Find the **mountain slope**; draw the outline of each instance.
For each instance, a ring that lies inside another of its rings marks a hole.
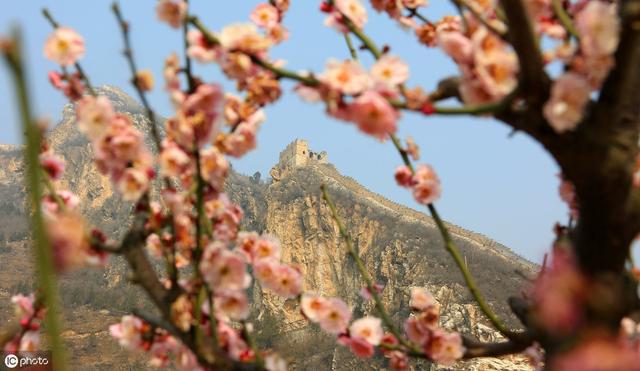
[[[282,241],[284,261],[298,263],[305,276],[305,290],[344,298],[354,309],[354,316],[375,312],[372,303],[364,301],[358,294],[363,284],[353,262],[348,258],[336,227],[320,194],[320,184],[326,184],[365,264],[376,281],[385,286],[381,295],[399,326],[406,317],[410,286],[428,286],[442,303],[443,325],[488,340],[498,339],[497,334],[487,326],[463,283],[462,277],[445,250],[433,220],[419,212],[396,204],[364,188],[351,178],[340,175],[333,165],[320,161],[305,161],[292,165],[281,155],[276,178],[267,181],[232,173],[226,185],[230,197],[242,206],[245,213],[244,228],[272,233]],[[97,330],[116,320],[120,311],[149,305],[138,290],[127,283],[123,262],[116,258],[106,271],[80,272],[64,278],[62,284],[69,328],[86,328],[87,323],[80,323],[75,318],[93,318],[74,314],[96,313],[91,329],[91,343],[81,341],[83,334],[70,335],[72,359],[80,369],[104,368],[124,369],[135,357],[114,347],[106,332]],[[335,345],[335,340],[304,320],[294,302],[284,300],[254,287],[252,291],[255,303],[252,313],[261,343],[275,348],[292,360],[297,369],[321,370],[330,369],[362,369],[382,367],[380,359],[369,362],[358,361],[343,348]],[[67,170],[63,184],[83,200],[82,211],[93,224],[117,237],[126,230],[131,206],[114,193],[108,179],[97,172],[92,162],[90,145],[76,127],[72,108],[66,106],[60,123],[47,136],[55,151],[67,160]],[[8,296],[30,286],[28,238],[25,210],[25,190],[22,182],[23,166],[19,147],[0,146],[0,318],[9,318]],[[518,326],[506,306],[506,297],[517,294],[526,281],[515,270],[531,276],[537,267],[490,239],[450,225],[453,237],[491,306],[511,325]],[[137,126],[149,137],[147,122],[139,105],[116,88],[102,87],[99,91],[111,99],[119,111],[131,114]],[[519,359],[489,360],[458,365],[456,369],[527,369]]]

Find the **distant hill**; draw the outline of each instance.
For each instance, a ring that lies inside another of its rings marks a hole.
[[[355,316],[375,312],[372,303],[363,302],[358,293],[363,284],[353,264],[346,254],[338,232],[320,195],[320,184],[325,183],[350,231],[361,256],[375,280],[385,286],[382,296],[399,324],[407,316],[408,292],[411,286],[427,286],[437,295],[443,307],[443,325],[490,341],[499,336],[487,325],[463,283],[462,277],[444,248],[433,220],[424,214],[392,202],[366,189],[351,178],[341,175],[330,162],[330,154],[312,152],[303,141],[296,141],[284,150],[267,180],[232,173],[226,185],[230,197],[242,206],[245,213],[244,226],[248,229],[272,233],[282,241],[284,261],[298,263],[305,275],[305,290],[343,297],[354,309]],[[115,258],[107,270],[78,272],[62,279],[63,299],[67,314],[67,328],[74,331],[65,334],[72,348],[70,353],[76,369],[144,369],[144,361],[119,348],[104,330],[110,322],[116,322],[120,313],[130,308],[149,306],[141,291],[127,283],[124,263]],[[275,348],[292,361],[296,369],[317,370],[377,369],[383,365],[380,360],[362,363],[336,344],[333,339],[305,321],[294,303],[254,289],[252,293],[255,303],[252,313],[261,343]],[[72,107],[66,106],[60,123],[49,132],[48,138],[56,153],[66,158],[67,169],[63,185],[83,199],[82,211],[92,224],[118,237],[125,231],[131,206],[114,193],[108,179],[97,172],[92,162],[90,145],[76,127]],[[31,284],[23,176],[24,168],[19,147],[2,145],[0,149],[0,318],[10,318],[9,298],[10,294],[26,290]],[[513,326],[519,325],[507,309],[506,298],[518,294],[526,283],[522,275],[533,275],[537,267],[513,253],[507,248],[481,235],[450,225],[450,229],[481,289],[494,309]],[[118,110],[131,115],[137,127],[150,136],[141,106],[117,88],[103,86],[99,91],[110,98]],[[488,359],[458,364],[454,369],[477,370],[506,369],[519,370],[530,369],[521,358],[511,357],[503,360]],[[135,368],[128,366],[137,361]]]

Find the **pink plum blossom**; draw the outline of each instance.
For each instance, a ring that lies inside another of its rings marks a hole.
[[[236,243],[236,250],[246,257],[247,261],[251,263],[253,262],[253,257],[255,245],[260,237],[257,232],[253,231],[240,231],[237,236]]]
[[[373,91],[367,91],[355,99],[348,107],[348,119],[356,124],[360,130],[366,133],[382,140],[388,135],[395,132],[397,128],[397,121],[399,118],[399,114],[390,104],[386,99],[379,94]]]
[[[345,335],[341,335],[338,339],[338,342],[343,345],[349,347],[353,354],[359,357],[364,358],[368,358],[374,355],[375,351],[374,346],[369,342],[365,339],[360,337],[349,337]]]
[[[85,228],[83,219],[77,214],[70,212],[50,218],[45,221],[45,226],[50,245],[53,252],[54,266],[58,272],[63,272],[73,268],[81,267],[87,263],[90,252],[88,237],[85,233]]]
[[[214,62],[219,60],[222,52],[219,46],[210,44],[202,33],[201,31],[193,29],[188,32],[187,38],[189,46],[187,52],[189,56],[202,63]]]
[[[149,189],[149,173],[144,169],[140,169],[132,167],[128,167],[117,181],[117,188],[122,195],[124,200],[131,201],[136,201]]]
[[[250,308],[247,295],[245,291],[237,290],[224,290],[222,291],[216,292],[215,305],[216,310],[219,311],[228,317],[233,320],[245,320],[249,315]]]
[[[177,177],[184,173],[191,166],[191,159],[188,154],[181,149],[175,142],[165,139],[162,144],[162,149],[159,158],[161,174],[171,177]]]
[[[145,244],[148,252],[153,256],[157,258],[163,257],[163,251],[162,242],[160,238],[155,232],[146,237]]]
[[[414,310],[419,311],[423,311],[438,305],[437,301],[434,297],[429,291],[424,288],[417,287],[413,287],[411,290],[410,307]]]
[[[122,318],[120,323],[109,326],[109,331],[112,337],[118,340],[121,346],[134,350],[142,347],[143,340],[142,339],[142,335],[146,330],[146,324],[139,318],[132,315],[124,315]]]
[[[228,26],[222,29],[218,36],[221,46],[226,50],[232,50],[243,51],[249,53],[257,53],[267,50],[272,44],[271,40],[258,33],[256,26],[254,24],[246,23],[236,23]]]
[[[204,206],[207,217],[214,221],[213,226],[213,230],[214,238],[220,241],[230,242],[236,239],[241,219],[242,219],[243,213],[242,209],[237,205],[231,202],[226,194],[223,193],[219,193],[216,198],[206,201]],[[244,257],[242,253],[238,252],[239,256]]]
[[[472,39],[474,46],[474,56],[475,72],[480,83],[486,93],[493,99],[499,99],[510,93],[517,86],[517,75],[519,68],[517,57],[512,50],[507,49],[506,44],[494,35],[484,28],[480,28],[473,34]]]
[[[427,307],[426,309],[415,315],[417,322],[417,326],[420,326],[424,331],[434,330],[438,328],[439,316],[439,311],[440,307],[439,304],[435,304],[435,305]]]
[[[205,280],[216,290],[241,290],[247,288],[251,282],[251,278],[246,271],[246,265],[244,259],[238,254],[228,250],[218,242],[214,242],[206,247],[200,265],[200,269]]]
[[[262,279],[261,282],[265,287],[271,290],[278,295],[287,298],[295,298],[301,293],[302,285],[302,277],[301,272],[297,269],[288,265],[275,262],[272,258],[260,259],[256,264],[254,269],[258,270],[258,266],[262,267],[261,263],[267,261],[270,266],[272,276],[268,279]]]
[[[568,352],[560,355],[549,362],[553,370],[573,371],[594,370],[600,370],[633,371],[638,370],[638,365],[640,365],[640,349],[629,346],[619,339],[594,335],[580,342]]]
[[[551,91],[551,96],[544,106],[543,112],[551,127],[559,134],[575,129],[582,120],[585,106],[589,102],[591,88],[585,78],[573,72],[567,72],[558,78],[553,84]]]
[[[40,333],[37,331],[27,331],[22,334],[18,351],[23,352],[35,352],[39,350],[40,346]]]
[[[194,320],[193,311],[193,305],[188,295],[184,294],[178,297],[171,305],[171,317],[172,323],[182,331],[188,331],[190,328]]]
[[[348,60],[341,62],[334,60],[327,61],[327,63],[325,72],[319,77],[321,81],[325,83],[329,88],[348,95],[355,95],[363,92],[371,86],[372,82],[370,77],[361,65],[356,61]]]
[[[186,126],[182,128],[186,133],[185,139],[191,139],[201,146],[209,142],[214,133],[216,121],[221,118],[224,99],[222,88],[216,84],[201,84],[192,95],[187,96],[180,108],[180,112],[184,115],[184,121],[180,123]],[[192,143],[179,143],[188,148],[194,144]]]
[[[335,0],[334,3],[335,9],[342,15],[348,18],[353,24],[355,26],[360,29],[364,27],[365,23],[367,23],[367,10],[362,3],[358,0]],[[331,16],[336,20],[334,22],[340,22],[340,17],[338,13],[334,12]],[[328,21],[329,25],[333,22]]]
[[[349,336],[353,338],[359,338],[363,339],[369,343],[374,346],[378,346],[381,341],[383,336],[383,332],[380,319],[375,317],[368,316],[358,319],[353,322],[349,328]]]
[[[35,297],[33,293],[27,296],[22,294],[18,294],[11,297],[11,301],[14,306],[14,310],[17,317],[21,319],[34,317],[35,312],[34,305],[35,301]]]
[[[408,362],[409,362],[408,357],[406,354],[400,351],[393,351],[388,353],[384,355],[389,359],[389,365],[392,371],[404,371],[409,369]]]
[[[244,352],[245,353],[249,349],[247,344],[242,338],[238,331],[228,325],[223,321],[218,321],[218,340],[221,347],[224,351],[234,359],[238,360]]]
[[[420,158],[420,150],[418,146],[415,142],[412,137],[408,137],[406,141],[406,147],[405,149],[407,153],[414,161],[418,161]]]
[[[473,57],[474,48],[470,39],[459,31],[453,31],[445,30],[437,32],[436,37],[437,43],[447,55],[449,55],[456,63],[463,64],[470,63]]]
[[[83,37],[72,29],[67,27],[58,27],[47,39],[44,46],[44,54],[46,58],[55,62],[63,66],[69,66],[75,63],[85,55],[85,46]]]
[[[160,0],[156,7],[156,14],[158,19],[165,22],[173,28],[177,29],[181,26],[187,12],[187,3],[182,0]]]
[[[41,203],[43,213],[46,218],[55,218],[61,211],[60,205],[58,204],[58,200],[61,201],[64,207],[67,211],[71,211],[77,208],[80,203],[80,199],[76,195],[69,191],[61,189],[56,191],[57,198],[56,196],[54,199],[53,195],[49,194],[43,197]]]
[[[264,357],[265,367],[269,371],[287,371],[288,367],[286,360],[284,359],[276,353],[270,353]]]
[[[274,6],[270,4],[266,3],[262,3],[257,6],[252,12],[250,16],[251,21],[255,23],[259,27],[269,29],[273,28],[279,25],[280,17],[278,9]]]
[[[302,312],[310,321],[315,322],[319,321],[324,311],[328,310],[328,300],[321,296],[310,294],[303,294],[301,298],[301,308]]]
[[[411,171],[407,166],[403,165],[396,168],[395,175],[394,174],[395,178],[397,184],[403,187],[411,187],[413,183],[413,175]]]
[[[423,344],[429,339],[430,335],[430,330],[420,325],[418,318],[414,316],[410,316],[405,322],[404,330],[408,338],[413,342],[419,344]]]
[[[416,201],[422,204],[427,205],[432,203],[440,197],[441,189],[439,178],[431,166],[423,164],[418,166],[413,177],[413,195]]]
[[[266,119],[266,117],[263,110],[258,110],[245,121],[238,124],[233,132],[224,137],[220,145],[224,150],[225,153],[234,157],[241,157],[256,147],[256,135],[261,123]]]
[[[65,163],[63,159],[55,154],[51,151],[40,153],[39,158],[40,165],[52,181],[53,180],[59,180],[64,172],[65,167]]]
[[[424,347],[425,353],[435,361],[440,364],[450,366],[456,361],[462,358],[464,354],[464,348],[462,344],[462,339],[459,333],[448,333],[441,330],[434,330]]]
[[[532,292],[535,305],[533,312],[533,317],[539,324],[552,333],[557,334],[566,334],[576,329],[583,319],[583,314],[581,308],[586,294],[587,282],[578,269],[571,254],[559,249],[554,249],[551,265],[536,279]]]
[[[222,191],[227,174],[228,174],[229,166],[228,160],[224,156],[216,147],[210,147],[201,151],[200,156],[201,175],[204,181],[206,181],[215,191]]]
[[[53,87],[63,92],[66,97],[72,101],[76,101],[80,99],[84,95],[85,87],[79,73],[68,73],[63,76],[63,75],[56,71],[52,71],[48,74],[49,80]]]
[[[111,103],[107,97],[103,96],[95,97],[88,95],[79,100],[76,104],[76,116],[78,125],[81,131],[91,139],[94,140],[99,138],[107,132],[111,123],[115,117],[115,113]]]
[[[580,40],[581,52],[588,56],[610,55],[616,50],[619,40],[619,31],[620,27],[617,8],[616,4],[597,0],[595,1],[590,1],[575,15],[575,26],[580,36]]]
[[[351,317],[351,310],[343,301],[337,298],[331,298],[327,300],[326,306],[326,310],[321,311],[318,320],[320,327],[325,331],[334,334],[339,334],[345,332]]]
[[[254,261],[266,258],[271,258],[280,259],[281,254],[281,250],[280,243],[276,237],[267,234],[263,234],[256,242],[253,247],[252,254]]]
[[[389,89],[393,89],[397,86],[406,82],[409,77],[409,66],[397,56],[384,55],[371,67],[371,76],[376,83],[380,84]]]

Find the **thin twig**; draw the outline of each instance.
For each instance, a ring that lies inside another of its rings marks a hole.
[[[428,25],[433,25],[433,23],[423,15],[419,12],[417,8],[409,8],[409,14],[411,17],[415,17],[419,19],[423,22]]]
[[[206,283],[204,284],[206,291],[209,307],[209,315],[210,319],[209,321],[212,340],[214,344],[218,344],[217,324],[217,320],[215,314],[214,292],[209,285]]]
[[[354,47],[350,36],[349,33],[345,33],[344,36],[344,38],[350,53],[352,59],[357,61],[358,59],[358,57],[356,49]]]
[[[48,174],[44,173],[42,178],[45,185],[50,195],[56,203],[61,211],[66,211],[66,206],[64,202],[60,196],[55,188],[55,186],[52,181]]]
[[[258,368],[264,368],[264,361],[261,356],[254,337],[252,333],[251,324],[245,320],[241,321],[242,326],[242,330],[243,336],[245,340],[254,354],[254,362]]]
[[[117,2],[112,3],[112,10],[114,13],[120,27],[124,43],[124,48],[123,53],[127,60],[132,77],[131,82],[135,89],[144,107],[151,126],[151,133],[158,152],[161,150],[161,139],[158,131],[155,112],[154,112],[149,103],[145,93],[141,87],[138,80],[138,71],[134,57],[130,39],[129,23],[124,20],[119,6]]]
[[[466,0],[452,0],[456,6],[460,9],[464,8],[468,9],[473,16],[484,26],[491,32],[500,38],[506,41],[506,31],[503,25],[502,29],[500,29],[494,25],[493,25],[471,4]]]
[[[521,340],[517,341],[512,340],[503,342],[491,343],[487,343],[479,342],[463,335],[463,343],[466,349],[463,358],[466,359],[481,357],[499,357],[505,355],[517,353],[521,352],[531,345],[533,341],[530,336],[524,335]]]
[[[519,90],[529,104],[535,106],[546,100],[546,96],[550,84],[550,80],[544,69],[544,65],[537,38],[534,32],[532,23],[524,4],[521,0],[500,0],[507,18],[508,30],[508,38],[518,57],[520,68]]]
[[[338,213],[335,205],[329,196],[326,185],[321,185],[322,196],[329,208],[333,219],[339,228],[339,232],[346,245],[348,254],[352,257],[365,283],[367,288],[371,295],[382,320],[388,328],[391,333],[399,340],[401,344],[411,351],[420,352],[413,344],[403,337],[394,324],[387,312],[378,293],[373,281],[363,262],[356,251],[353,245],[353,241],[349,233],[346,229]]]
[[[484,299],[477,286],[473,277],[468,269],[465,265],[460,253],[451,238],[449,232],[433,204],[429,204],[428,208],[435,221],[437,226],[444,241],[444,246],[453,258],[455,262],[462,274],[466,284],[469,290],[479,306],[481,310],[498,331],[508,338],[517,338],[518,334],[514,332],[505,325],[492,310]]]
[[[435,221],[444,243],[444,246],[453,258],[455,262],[462,274],[466,284],[471,293],[481,310],[498,331],[509,338],[518,336],[505,325],[497,316],[485,301],[477,287],[471,274],[465,264],[457,248],[452,240],[448,230],[446,226],[438,214],[437,210],[433,204],[429,204],[428,208]],[[402,146],[398,138],[394,134],[390,134],[392,142],[401,156],[403,161],[413,174],[415,171],[406,151]]]
[[[576,29],[570,17],[564,8],[560,0],[552,0],[552,5],[554,13],[559,21],[567,31],[568,33],[577,39],[579,39],[579,34]]]
[[[185,63],[185,72],[187,77],[188,85],[188,90],[189,94],[193,93],[196,89],[195,80],[192,73],[192,63],[190,58],[188,55],[188,46],[189,46],[187,37],[188,33],[188,28],[190,16],[189,15],[189,0],[184,0],[184,2],[187,6],[185,17],[183,21],[182,29],[183,37],[183,47]]]
[[[89,78],[82,67],[78,61],[74,65],[77,71],[81,78],[84,82],[89,92],[92,96],[96,96],[97,94],[91,83]],[[53,28],[56,29],[60,27],[60,24],[55,20],[50,12],[47,8],[43,8],[42,11],[43,16],[47,19]]]
[[[458,107],[445,107],[433,106],[433,114],[448,115],[478,115],[492,113],[497,113],[509,107],[513,99],[513,94],[500,101],[485,104],[473,105],[469,105]],[[279,78],[285,78],[297,81],[307,86],[314,87],[318,86],[322,83],[312,75],[303,75],[296,72],[275,66],[254,55],[248,55],[252,62],[272,72]],[[370,51],[375,58],[380,58],[382,54],[370,38],[352,25],[355,34],[363,43],[366,49]],[[197,17],[191,16],[188,21],[202,32],[208,43],[215,44],[219,43],[217,38],[211,31],[207,29]],[[390,103],[396,108],[406,110],[410,110],[405,102],[390,99]]]

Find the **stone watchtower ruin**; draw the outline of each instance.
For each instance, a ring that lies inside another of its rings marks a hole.
[[[314,152],[309,149],[307,141],[298,139],[296,139],[288,145],[279,155],[279,162],[271,170],[270,174],[274,180],[279,180],[286,172],[298,167],[306,166],[312,164],[323,164],[328,162],[327,158],[327,154],[325,151],[319,152]]]

